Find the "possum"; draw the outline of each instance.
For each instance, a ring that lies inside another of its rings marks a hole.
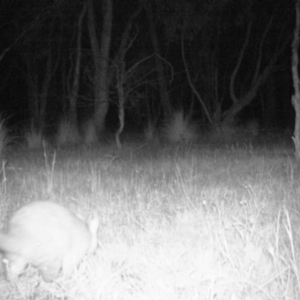
[[[38,269],[44,281],[50,282],[56,279],[61,273],[65,277],[69,277],[80,262],[87,253],[91,253],[95,251],[98,243],[97,236],[99,225],[99,219],[95,216],[88,224],[64,207],[56,203],[48,201],[37,201],[28,204],[22,207],[14,213],[8,221],[7,232],[0,232],[0,250],[4,257],[3,262],[5,262],[8,275],[11,279],[17,279],[29,263]]]

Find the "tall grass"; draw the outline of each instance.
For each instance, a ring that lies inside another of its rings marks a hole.
[[[299,226],[299,184],[300,174],[292,155],[292,149],[275,146],[269,150],[237,147],[212,148],[208,146],[180,147],[168,146],[154,151],[144,147],[138,152],[129,145],[113,156],[109,147],[104,145],[100,149],[87,148],[85,152],[61,149],[55,153],[42,153],[15,155],[11,165],[18,170],[9,179],[3,201],[8,204],[10,212],[23,202],[45,199],[62,203],[85,217],[94,212],[98,213],[101,221],[99,234],[100,244],[96,254],[85,259],[70,279],[61,278],[54,284],[36,283],[40,280],[35,268],[28,268],[17,283],[5,283],[4,279],[0,280],[1,298],[7,299],[187,299],[300,299],[299,266],[300,243]]]
[[[7,145],[8,141],[8,136],[7,129],[5,125],[5,119],[4,119],[0,117],[0,158],[4,157],[3,156],[3,153]]]
[[[6,179],[7,181],[6,175],[6,171],[7,161],[4,155],[7,149],[7,146],[10,140],[8,136],[8,132],[5,124],[5,120],[4,118],[0,118],[0,197],[2,197],[2,194],[5,194],[6,188]],[[1,209],[3,210],[3,205],[0,205]]]

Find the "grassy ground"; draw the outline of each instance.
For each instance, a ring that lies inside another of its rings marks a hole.
[[[0,287],[1,299],[62,299],[69,300],[156,299],[254,300],[271,299],[300,299],[299,231],[300,171],[294,160],[291,147],[274,145],[257,147],[251,146],[175,146],[153,147],[131,143],[120,151],[110,146],[97,146],[73,149],[19,150],[7,155],[7,166],[2,168],[1,201],[1,224],[5,224],[7,216],[21,204],[36,200],[49,200],[61,203],[85,217],[96,211],[100,216],[99,247],[94,255],[85,259],[70,279],[60,278],[52,284],[42,282],[34,268],[28,268],[17,283],[8,283],[0,276]]]

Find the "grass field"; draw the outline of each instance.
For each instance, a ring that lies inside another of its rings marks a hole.
[[[7,152],[5,156],[7,163],[2,166],[1,189],[1,223],[4,229],[8,215],[22,204],[37,200],[48,200],[61,203],[86,218],[96,211],[100,217],[99,246],[95,254],[85,259],[70,279],[60,278],[53,283],[44,283],[34,268],[28,267],[17,283],[8,283],[1,274],[0,281],[1,299],[44,299],[85,300],[142,299],[169,300],[176,299],[227,300],[300,299],[300,218],[299,214],[300,188],[300,169],[294,160],[292,146],[282,144],[229,146],[195,145],[191,146],[175,145],[153,146],[132,143],[124,145],[122,151],[107,145],[88,147],[30,150],[21,149]]]

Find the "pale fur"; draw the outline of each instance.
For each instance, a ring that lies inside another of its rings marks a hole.
[[[9,220],[6,233],[0,233],[0,249],[3,253],[6,261],[9,274],[12,278],[17,278],[24,270],[27,264],[31,264],[39,269],[42,276],[45,281],[52,281],[57,278],[61,270],[64,277],[70,276],[85,254],[93,252],[97,246],[97,233],[99,225],[98,218],[94,217],[88,224],[64,207],[56,203],[48,201],[37,201],[24,206],[15,212]]]

